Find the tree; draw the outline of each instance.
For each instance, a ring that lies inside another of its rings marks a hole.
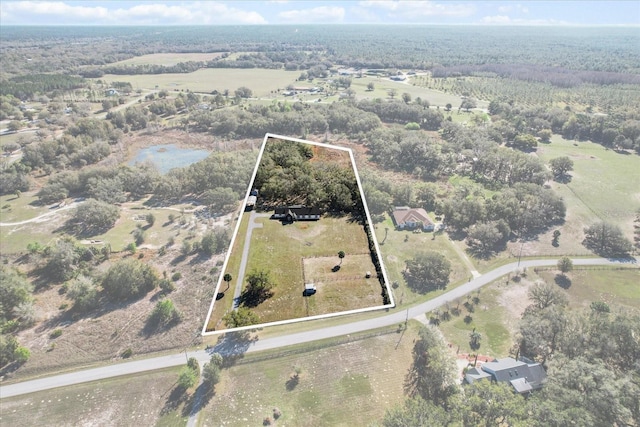
[[[252,97],[252,90],[246,87],[243,86],[235,90],[235,96],[241,98],[248,98]]]
[[[96,286],[91,278],[80,274],[71,284],[66,294],[67,298],[71,299],[74,303],[74,308],[80,312],[86,312],[91,310],[98,305],[98,291]]]
[[[406,269],[404,273],[407,284],[413,289],[421,293],[425,293],[429,291],[445,288],[449,281],[449,277],[451,270],[451,262],[441,254],[433,251],[418,252],[412,259],[406,261]]]
[[[640,209],[636,210],[636,214],[634,222],[634,244],[636,248],[636,249],[640,249]]]
[[[470,340],[469,341],[470,348],[475,351],[479,349],[481,344],[482,335],[474,329],[469,335]]]
[[[93,199],[89,199],[77,207],[73,216],[70,221],[71,225],[81,234],[89,235],[93,235],[101,233],[113,227],[120,215],[118,207],[111,204]]]
[[[373,91],[375,88],[375,86],[373,82],[369,82],[367,85],[367,91]]]
[[[70,279],[74,276],[81,254],[86,250],[78,245],[76,240],[71,237],[65,237],[59,239],[45,251],[48,255],[48,260],[43,271],[50,279],[62,282]]]
[[[560,258],[557,264],[558,270],[560,270],[562,274],[565,274],[573,270],[573,263],[571,259],[565,256],[561,258]]]
[[[415,397],[407,400],[404,404],[404,406],[400,406],[387,410],[382,423],[383,427],[433,426],[453,426],[461,424],[457,412],[448,410],[431,402],[419,397]]]
[[[341,265],[343,260],[345,256],[345,252],[341,250],[341,251],[338,252],[338,256],[340,260],[340,265]]]
[[[410,103],[412,98],[410,93],[406,92],[405,91],[402,95],[402,98],[405,103]]]
[[[617,226],[603,221],[592,225],[584,230],[585,234],[585,238],[582,243],[589,249],[599,255],[607,257],[622,256],[626,256],[632,249],[632,245],[630,241],[625,238],[620,228]]]
[[[246,288],[243,292],[240,298],[241,304],[242,304],[248,307],[255,307],[273,295],[271,290],[274,285],[271,281],[269,272],[265,270],[253,270],[248,276],[247,280],[248,284]]]
[[[21,274],[16,270],[4,267],[0,267],[0,319],[12,319],[14,315],[13,309],[26,302],[30,302],[32,299],[33,286],[25,276]]]
[[[461,405],[463,421],[463,425],[468,426],[488,426],[519,425],[527,419],[527,415],[525,401],[522,396],[513,392],[512,386],[509,383],[478,380],[466,387],[463,401]]]
[[[148,264],[132,259],[125,259],[112,265],[107,272],[105,277],[102,282],[102,286],[106,294],[113,299],[120,300],[124,300],[142,296],[155,288],[158,284],[159,279],[154,269]]]
[[[551,159],[549,163],[553,174],[557,178],[561,178],[565,176],[568,172],[573,170],[574,162],[567,156],[562,156],[557,158]]]
[[[506,239],[511,231],[505,221],[501,221],[503,224],[500,230],[497,223],[484,223],[475,225],[468,230],[467,242],[471,250],[479,256],[489,256],[497,249],[498,243]]]
[[[22,123],[20,121],[16,120],[11,120],[7,125],[7,130],[12,133],[18,132],[22,127]]]
[[[227,289],[229,289],[230,285],[230,283],[233,279],[232,275],[230,273],[226,273],[225,275],[224,273],[223,279],[227,284]]]
[[[458,392],[455,361],[451,358],[437,329],[431,326],[422,326],[419,331],[419,338],[416,342],[413,349],[413,362],[405,380],[405,390],[411,398],[418,396],[439,406],[446,406]]]
[[[477,102],[473,99],[469,98],[465,98],[462,102],[459,109],[463,109],[467,112],[469,112],[471,108],[472,109],[477,107]]]
[[[149,226],[153,226],[155,222],[156,219],[154,214],[152,213],[148,213],[145,217],[145,219],[146,221]]]
[[[518,134],[512,142],[508,142],[507,145],[522,151],[530,151],[534,150],[537,146],[538,142],[534,136],[530,134]]]
[[[204,365],[202,373],[203,377],[203,382],[211,393],[216,385],[220,379],[220,371],[222,367],[223,363],[223,357],[218,353],[213,353],[211,356],[210,361]]]
[[[157,302],[155,307],[149,317],[148,322],[149,326],[154,327],[165,327],[177,323],[181,320],[181,315],[171,300],[167,298]]]
[[[445,106],[445,110],[448,112],[451,111],[452,107],[452,104],[451,103],[447,103]]]
[[[395,89],[389,89],[387,92],[389,97],[392,99],[394,99],[397,94],[397,90]]]
[[[23,363],[27,361],[30,356],[30,351],[26,348],[21,346],[15,337],[11,335],[0,334],[0,367],[4,367],[8,364],[14,362]]]
[[[102,110],[106,112],[107,112],[112,108],[112,104],[111,101],[107,100],[103,100],[102,103]]]
[[[528,295],[535,308],[541,310],[553,305],[557,305],[563,307],[568,304],[568,299],[563,291],[562,291],[555,286],[548,284],[543,281],[537,281],[530,289]]]
[[[186,390],[192,387],[196,384],[197,378],[197,373],[193,369],[188,366],[186,366],[181,369],[178,381],[178,385],[181,389]]]
[[[222,319],[229,328],[235,328],[247,326],[259,323],[259,319],[257,315],[247,307],[242,306],[237,308],[237,310],[233,310],[227,313]]]

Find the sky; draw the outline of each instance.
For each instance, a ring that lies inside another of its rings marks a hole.
[[[156,25],[253,25],[286,24],[290,25],[311,24],[430,24],[576,26],[609,25],[640,26],[640,0],[616,1],[459,1],[452,0],[426,1],[386,0],[374,1],[294,1],[278,0],[266,1],[171,1],[156,0],[138,1],[21,1],[1,0],[0,5],[0,25]]]

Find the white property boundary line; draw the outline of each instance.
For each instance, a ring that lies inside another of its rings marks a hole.
[[[380,251],[377,239],[363,190],[360,178],[351,148],[343,147],[267,133],[264,138],[248,188],[244,199],[233,235],[222,268],[205,322],[202,329],[202,335],[207,336],[240,331],[260,329],[266,327],[334,317],[391,308],[395,307],[395,302],[387,274]],[[314,145],[330,149],[335,149],[348,152],[365,212],[367,221],[374,245],[389,300],[389,304],[353,310],[306,317],[265,323],[242,327],[211,331],[207,331],[207,326],[211,317],[218,293],[223,281],[229,259],[238,234],[242,218],[242,214],[245,210],[248,198],[251,192],[264,151],[266,143],[270,138]]]

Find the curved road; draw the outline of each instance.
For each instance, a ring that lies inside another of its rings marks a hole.
[[[183,352],[170,355],[123,363],[38,379],[0,387],[0,399],[60,387],[125,375],[177,366],[186,364],[186,357],[195,357],[201,362],[208,362],[211,352],[218,352],[224,355],[237,354],[244,352],[256,352],[355,333],[401,323],[408,317],[412,318],[422,315],[483,286],[513,271],[519,266],[515,262],[497,268],[436,298],[418,305],[375,318],[346,324],[248,342],[236,342],[226,339],[214,347],[207,350],[200,350],[187,353]],[[610,265],[637,265],[637,259],[621,259],[591,258],[587,259],[573,259],[574,265],[581,266]],[[541,260],[523,260],[519,265],[526,268],[557,265],[557,259],[545,259]]]

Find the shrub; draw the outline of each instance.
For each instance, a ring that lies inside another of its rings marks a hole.
[[[55,329],[50,335],[50,338],[54,339],[59,337],[63,334],[63,330],[58,328],[59,329]]]
[[[176,272],[172,274],[171,278],[174,282],[179,280],[183,277],[182,276],[180,272]]]
[[[121,353],[121,357],[124,358],[130,358],[132,356],[133,352],[131,348],[128,348]]]

